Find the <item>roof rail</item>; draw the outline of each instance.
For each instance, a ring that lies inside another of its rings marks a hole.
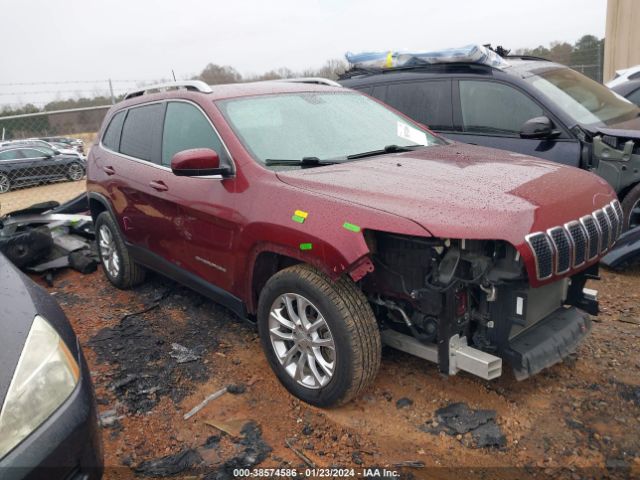
[[[296,78],[279,79],[275,81],[298,83],[303,83],[323,85],[337,87],[342,87],[339,83],[330,79],[319,77],[300,77]]]
[[[146,86],[136,90],[127,93],[124,98],[125,100],[143,95],[153,90],[162,91],[172,89],[185,89],[189,91],[195,91],[203,93],[212,93],[211,87],[204,82],[199,80],[191,80],[187,81],[177,81],[158,84]]]

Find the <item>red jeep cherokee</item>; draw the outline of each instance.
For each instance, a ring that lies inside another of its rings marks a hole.
[[[127,288],[142,282],[146,268],[158,271],[225,305],[239,316],[256,321],[265,353],[276,375],[291,393],[310,403],[328,407],[356,396],[376,375],[383,343],[437,363],[443,373],[454,374],[461,369],[490,380],[501,374],[504,360],[521,380],[557,362],[573,350],[590,329],[590,314],[597,314],[596,292],[584,288],[587,279],[597,277],[597,261],[613,244],[621,230],[621,209],[613,191],[603,179],[581,170],[498,150],[452,143],[371,98],[320,79],[209,86],[199,82],[173,83],[134,92],[110,110],[88,163],[88,193],[105,274],[116,287]]]

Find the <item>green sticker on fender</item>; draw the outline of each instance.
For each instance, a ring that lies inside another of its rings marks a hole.
[[[299,246],[300,250],[312,250],[313,246],[312,247],[312,243],[301,243]]]
[[[350,223],[349,222],[345,222],[343,225],[343,229],[344,227],[345,229],[356,233],[361,231],[361,227],[358,226]]]

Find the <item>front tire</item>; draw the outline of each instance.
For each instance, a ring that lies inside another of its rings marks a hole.
[[[341,278],[335,282],[318,270],[308,265],[295,265],[279,272],[270,279],[260,294],[258,309],[258,325],[262,346],[271,367],[281,382],[289,392],[306,402],[321,407],[329,407],[345,403],[360,394],[374,379],[380,365],[381,343],[378,326],[371,308],[363,294],[350,278]]]
[[[624,225],[623,231],[627,231],[640,225],[640,183],[632,188],[625,196],[621,204],[624,216]]]
[[[106,211],[99,214],[95,222],[96,241],[100,258],[105,275],[112,284],[118,288],[123,289],[128,289],[141,283],[144,281],[146,271],[143,267],[135,263],[128,250],[117,226],[109,212]]]

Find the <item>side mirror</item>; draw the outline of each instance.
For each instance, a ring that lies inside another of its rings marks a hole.
[[[229,168],[225,166],[221,168],[219,155],[214,150],[206,148],[199,148],[181,151],[175,154],[171,161],[171,168],[173,173],[178,176],[203,176],[224,175],[229,173]]]
[[[520,131],[520,137],[524,139],[540,139],[549,138],[560,133],[553,130],[553,124],[549,118],[545,116],[541,116],[530,119],[523,124]]]

